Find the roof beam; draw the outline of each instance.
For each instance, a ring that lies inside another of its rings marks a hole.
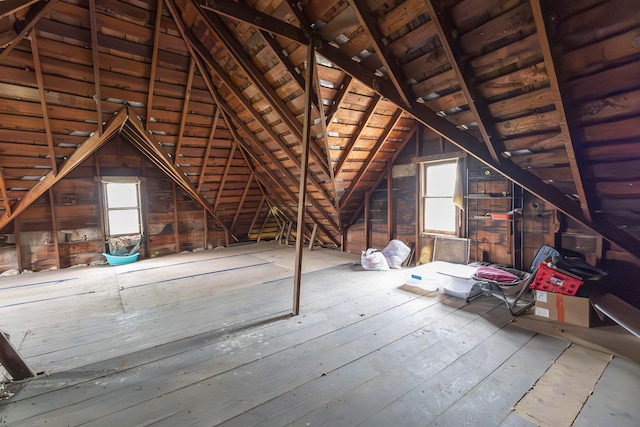
[[[95,94],[94,100],[96,103],[96,108],[98,127],[98,133],[102,135],[104,127],[102,109],[101,85],[99,61],[98,38],[98,27],[95,4],[95,0],[89,0],[89,1],[91,36],[92,58],[94,78]]]
[[[127,119],[127,115],[123,110],[113,118],[101,136],[97,132],[93,134],[78,147],[66,160],[60,167],[57,173],[51,171],[46,175],[17,202],[13,205],[13,209],[11,213],[6,212],[4,216],[0,220],[0,230],[25,210],[42,195],[48,191],[52,186],[61,180],[69,173],[101,147],[111,138],[120,131]]]
[[[180,156],[180,152],[182,147],[184,132],[186,125],[187,116],[189,111],[189,104],[190,98],[192,91],[192,86],[194,77],[195,69],[195,61],[193,57],[191,57],[190,66],[185,90],[185,94],[183,102],[183,108],[178,136],[174,158],[174,165],[178,166],[178,160]]]
[[[5,215],[11,216],[11,206],[7,192],[4,177],[3,168],[0,167],[0,195],[2,198],[3,203],[5,211]]]
[[[348,189],[344,193],[340,201],[340,207],[343,208],[348,202],[350,198],[364,176],[371,163],[394,128],[397,124],[404,112],[402,109],[398,108],[392,116],[387,126],[374,145],[370,150],[368,155],[363,165],[359,170]]]
[[[243,207],[250,189],[252,183],[254,179],[254,172],[252,171],[250,175],[246,185],[235,213],[231,224],[230,229],[233,232],[234,229],[241,211]]]
[[[566,116],[564,104],[558,81],[554,59],[551,50],[541,5],[539,0],[530,0],[532,10],[538,36],[550,84],[550,88],[555,106],[562,140],[569,160],[569,165],[579,198],[582,211],[586,219],[592,221],[589,199],[582,177],[583,175],[578,160],[579,155],[574,148]]]
[[[351,0],[355,12],[363,28],[365,33],[369,38],[378,54],[378,56],[386,70],[389,78],[395,87],[400,97],[403,101],[403,106],[410,108],[409,97],[411,90],[405,82],[404,73],[391,56],[387,48],[382,42],[384,38],[378,27],[378,23],[375,19],[366,1],[364,0]]]
[[[163,2],[165,0],[158,0],[157,5],[154,30],[153,48],[149,82],[149,86],[147,100],[147,106],[145,124],[145,128],[149,131],[152,115],[152,104],[157,70],[159,46],[160,29],[162,16]]]
[[[207,165],[209,160],[214,138],[215,133],[220,115],[219,108],[214,103],[214,116],[210,134],[208,139],[207,146],[205,150],[205,154],[203,158],[203,162],[199,178],[197,187],[197,191],[200,192],[204,179]],[[215,204],[214,207],[215,210]]]
[[[237,2],[230,0],[201,0],[201,6],[216,13],[247,23],[271,33],[276,34],[304,45],[309,45],[309,39],[303,30],[248,6],[242,2]]]
[[[219,204],[224,187],[225,186],[229,171],[234,157],[237,144],[235,138],[232,144],[231,149],[227,161],[219,186],[214,205],[214,210],[218,205]]]
[[[472,81],[472,78],[469,67],[465,67],[462,63],[462,56],[452,35],[452,28],[444,17],[445,13],[436,7],[433,0],[427,0],[425,2],[429,14],[434,24],[449,62],[456,75],[468,105],[478,125],[478,128],[486,145],[491,157],[496,164],[500,164],[502,160],[500,153],[505,151],[504,147],[498,139],[492,136],[499,135],[492,125],[493,119],[486,103],[476,92],[468,82]]]
[[[342,169],[352,152],[354,147],[362,132],[368,125],[381,99],[379,94],[375,93],[368,108],[365,112],[347,145],[335,168],[336,172],[336,175],[339,175]]]
[[[33,4],[39,0],[5,0],[0,3],[0,19],[4,17],[15,13],[20,10]]]
[[[289,130],[295,137],[298,141],[302,142],[302,125],[289,109],[264,76],[264,72],[260,71],[235,37],[217,15],[211,11],[203,8],[202,14],[209,25],[209,29],[215,33],[225,45],[234,59],[248,75],[251,81],[258,89],[261,94],[269,103],[272,108],[280,117]],[[314,160],[327,176],[329,176],[328,166],[321,159],[321,154],[317,152],[319,151],[315,145],[314,156]]]
[[[328,109],[326,113],[326,123],[328,124],[332,119],[335,114],[339,109],[341,104],[344,97],[348,92],[349,88],[352,78],[350,75],[345,73],[345,75],[341,83],[340,87],[334,97],[332,105]]]
[[[56,0],[42,0],[31,7],[28,12],[23,21],[19,21],[22,28],[19,33],[17,33],[15,38],[0,52],[0,58],[6,57],[17,45],[31,30],[42,17],[49,9],[52,6],[58,1]]]
[[[34,65],[39,94],[42,113],[46,137],[52,172],[55,174],[57,173],[57,164],[55,154],[53,137],[48,112],[41,64],[36,33],[35,31],[31,36],[31,46]]]

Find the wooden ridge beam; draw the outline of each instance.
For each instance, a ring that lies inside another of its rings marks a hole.
[[[354,191],[356,190],[361,180],[364,176],[371,163],[394,128],[397,124],[404,112],[402,109],[398,108],[394,113],[391,118],[388,125],[378,139],[375,144],[371,149],[363,165],[354,178],[351,184],[340,200],[340,205],[341,209],[345,207]]]

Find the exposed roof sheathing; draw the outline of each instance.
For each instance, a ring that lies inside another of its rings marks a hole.
[[[124,104],[152,136],[195,191],[230,230],[238,203],[245,197],[263,198],[292,221],[296,216],[301,169],[305,98],[305,62],[310,45],[315,49],[318,65],[313,84],[306,226],[310,231],[316,224],[320,241],[339,246],[344,231],[359,216],[365,195],[385,176],[389,162],[426,126],[636,256],[640,256],[638,116],[640,112],[640,41],[640,5],[622,0],[590,0],[582,2],[467,0],[330,0],[287,1],[177,0],[142,1],[96,0],[0,1],[0,207],[6,224],[14,208],[30,198],[40,176],[57,173],[67,159],[96,133],[100,134]],[[249,230],[231,230],[243,236]]]

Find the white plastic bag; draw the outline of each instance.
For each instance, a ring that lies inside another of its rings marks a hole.
[[[399,269],[401,268],[402,264],[410,254],[411,250],[405,243],[399,240],[395,239],[390,241],[388,245],[382,250],[382,253],[385,257],[390,268]]]
[[[370,247],[367,251],[363,251],[361,257],[361,264],[365,270],[378,271],[383,271],[390,270],[388,263],[383,253],[378,250]]]

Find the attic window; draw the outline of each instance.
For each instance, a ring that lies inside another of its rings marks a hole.
[[[124,235],[141,234],[142,232],[140,192],[139,180],[137,178],[117,177],[112,177],[108,178],[103,178],[103,188],[107,235],[111,237]]]

